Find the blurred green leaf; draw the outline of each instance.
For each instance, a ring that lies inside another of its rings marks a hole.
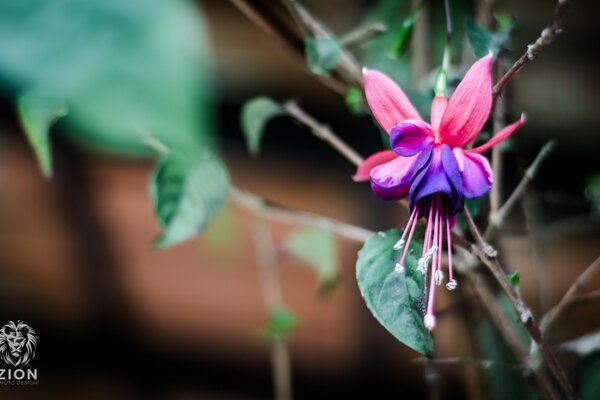
[[[497,32],[491,32],[481,27],[469,18],[465,18],[465,28],[476,57],[480,58],[486,55],[491,51],[496,56],[504,44],[509,38],[511,33],[515,26],[515,22],[513,18],[504,14],[497,14],[496,16],[500,19],[498,24],[500,28]]]
[[[400,341],[417,352],[426,355],[431,355],[433,351],[433,346],[431,334],[424,326],[424,312],[426,301],[425,276],[416,270],[417,264],[417,257],[422,251],[422,243],[413,238],[402,271],[396,271],[395,267],[402,254],[402,250],[397,251],[393,249],[394,244],[400,239],[401,231],[394,229],[375,234],[367,241],[359,252],[357,264],[357,279],[359,288],[369,310],[382,325]],[[418,231],[414,237],[420,237]]]
[[[486,392],[490,394],[490,398],[496,400],[504,399],[525,400],[531,400],[536,398],[535,391],[524,378],[522,371],[518,368],[519,364],[506,344],[497,329],[488,318],[484,318],[475,329],[475,335],[479,358],[491,361],[491,365],[483,370],[488,387]],[[529,349],[530,339],[510,301],[506,296],[502,295],[497,300],[500,307],[511,323],[511,327],[515,330],[524,347]]]
[[[159,163],[151,182],[151,193],[156,213],[163,228],[162,234],[155,242],[156,247],[165,247],[177,244],[189,239],[201,232],[213,216],[220,210],[228,196],[229,190],[229,183],[227,171],[217,158],[208,156],[200,159],[186,157],[178,152],[171,152]]]
[[[281,306],[270,313],[268,321],[258,332],[260,337],[266,341],[272,342],[286,339],[289,334],[296,330],[299,325],[299,320],[296,314],[286,308]]]
[[[520,286],[520,275],[518,271],[513,271],[507,276],[514,288],[518,291]]]
[[[286,252],[301,261],[314,270],[317,274],[321,287],[327,289],[332,288],[339,281],[339,265],[337,251],[337,246],[335,237],[328,232],[320,228],[314,227],[305,227],[293,231],[285,237],[283,246]]]
[[[413,29],[415,21],[415,16],[411,14],[411,16],[403,20],[402,24],[395,37],[389,52],[389,58],[395,59],[405,54],[408,48],[412,34]]]
[[[365,99],[362,90],[358,88],[352,86],[347,89],[345,97],[345,101],[346,105],[351,112],[356,115],[362,115],[366,113],[365,108]]]
[[[590,357],[586,362],[581,381],[581,400],[595,400],[600,399],[600,356],[593,357]]]
[[[49,177],[52,175],[52,160],[51,145],[49,139],[49,132],[52,125],[60,118],[66,115],[67,111],[66,104],[60,99],[40,92],[32,91],[26,93],[18,98],[17,107],[18,114],[21,124],[34,151],[44,176]]]
[[[315,74],[327,77],[329,76],[331,71],[336,67],[340,59],[341,51],[340,45],[335,39],[321,38],[317,38],[307,37],[305,44],[305,49],[307,61],[310,70]]]
[[[69,133],[85,144],[119,153],[149,153],[140,139],[140,131],[149,131],[169,147],[189,154],[201,152],[209,144],[212,123],[210,61],[207,36],[197,8],[189,1],[156,0],[134,1],[112,0],[25,0],[0,2],[0,85],[17,95],[35,89],[64,100],[70,110],[63,123]]]
[[[260,147],[264,133],[264,129],[269,120],[281,113],[281,106],[270,98],[266,97],[257,97],[246,102],[243,107],[241,113],[241,123],[242,131],[245,137],[248,150],[250,154],[257,156],[260,152]]]
[[[596,213],[600,213],[600,171],[586,178],[586,184],[585,188],[584,193],[587,199],[590,203],[593,209]]]

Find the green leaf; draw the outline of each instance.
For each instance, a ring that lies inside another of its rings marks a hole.
[[[365,99],[362,90],[358,88],[352,86],[347,89],[345,97],[345,101],[346,105],[351,112],[356,115],[362,115],[366,113],[364,107],[365,103]]]
[[[507,276],[514,288],[518,291],[520,286],[520,275],[518,271],[513,271]]]
[[[30,91],[19,97],[17,104],[18,115],[22,126],[37,158],[40,167],[45,177],[50,177],[52,174],[52,160],[51,145],[49,139],[49,132],[51,127],[57,120],[66,115],[67,111],[66,105],[61,99],[36,91]]]
[[[404,19],[399,30],[394,38],[393,42],[388,55],[391,59],[396,59],[401,56],[404,55],[408,48],[412,34],[416,17],[419,13],[417,12]]]
[[[596,400],[600,398],[600,356],[596,356],[586,360],[584,371],[582,375],[581,382],[581,400]]]
[[[394,244],[400,239],[401,231],[395,229],[384,232],[380,232],[370,237],[358,253],[357,270],[357,279],[359,288],[368,308],[379,322],[393,335],[404,344],[418,352],[425,355],[431,355],[433,351],[433,344],[431,335],[424,325],[424,310],[426,302],[425,276],[416,270],[418,257],[422,251],[422,243],[413,238],[405,262],[404,270],[398,272],[394,269],[402,254],[402,250],[398,251],[393,249]],[[420,236],[418,231],[415,236]]]
[[[465,19],[465,28],[470,42],[476,56],[476,57],[480,58],[486,55],[491,51],[494,55],[497,55],[500,49],[509,38],[512,31],[515,25],[514,19],[505,15],[507,14],[498,14],[497,16],[500,28],[497,32],[491,32],[479,26],[472,20],[468,18]]]
[[[339,279],[339,268],[336,239],[330,233],[320,228],[314,227],[306,227],[295,230],[285,237],[283,246],[286,252],[306,264],[316,272],[322,288],[329,289],[335,286]]]
[[[211,145],[212,121],[212,95],[211,56],[208,51],[208,41],[200,11],[189,1],[155,0],[134,1],[112,0],[29,0],[25,1],[0,1],[0,85],[4,91],[13,93],[15,97],[32,89],[45,91],[69,105],[69,113],[61,123],[65,132],[86,145],[121,154],[149,154],[140,137],[140,131],[150,132],[170,148],[193,154]]]
[[[250,100],[244,104],[241,113],[241,123],[242,131],[245,137],[248,150],[253,156],[257,156],[260,152],[260,147],[266,124],[273,118],[281,113],[281,106],[270,98],[266,97],[258,97]]]
[[[228,196],[229,190],[229,183],[227,171],[219,160],[213,156],[208,156],[198,159],[190,159],[177,152],[171,152],[159,163],[151,182],[151,193],[156,213],[163,228],[161,236],[153,243],[158,247],[165,247],[177,244],[189,239],[200,233],[215,214],[220,210]]]
[[[320,39],[308,37],[305,43],[305,49],[307,61],[310,70],[315,74],[327,77],[329,76],[331,71],[336,67],[340,60],[341,50],[339,43],[335,39],[321,38]]]
[[[273,342],[286,339],[289,334],[296,330],[299,325],[299,320],[296,314],[290,310],[282,306],[281,306],[270,313],[268,321],[258,332],[260,337],[269,342]]]

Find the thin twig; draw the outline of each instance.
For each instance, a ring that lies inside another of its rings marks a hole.
[[[280,309],[283,305],[280,283],[278,272],[277,255],[270,227],[263,212],[256,212],[256,220],[253,227],[253,236],[258,262],[260,269],[261,283],[261,287],[266,308],[270,315]],[[271,362],[276,400],[290,400],[292,397],[292,387],[290,354],[284,337],[271,342]]]
[[[565,310],[569,303],[586,287],[589,282],[590,278],[600,270],[600,257],[598,257],[576,280],[570,287],[557,305],[547,312],[545,316],[543,317],[540,325],[542,332],[547,332],[548,329]]]
[[[325,216],[310,213],[291,209],[267,201],[251,193],[232,187],[231,192],[231,198],[240,206],[254,213],[262,213],[271,220],[275,220],[286,223],[311,226],[315,226],[349,240],[361,243],[363,243],[376,232],[367,229],[336,220]]]
[[[491,214],[489,219],[490,221],[483,238],[489,240],[497,229],[498,229],[502,226],[506,218],[520,199],[525,193],[537,175],[542,164],[550,155],[556,147],[556,142],[553,139],[544,145],[534,160],[528,168],[520,182],[504,204],[500,208],[497,212]]]
[[[510,80],[527,64],[532,61],[549,45],[555,40],[556,36],[562,32],[562,21],[565,14],[572,2],[571,0],[558,0],[556,5],[550,22],[542,31],[540,35],[533,44],[528,45],[527,51],[515,62],[496,84],[493,88],[493,95],[495,99],[499,95]]]
[[[364,160],[355,150],[348,145],[327,126],[322,124],[300,108],[296,102],[290,100],[282,105],[282,110],[286,113],[305,125],[310,128],[314,135],[320,139],[328,143],[336,150],[352,163],[356,166],[358,166],[362,164]]]
[[[537,344],[543,358],[567,399],[576,399],[577,397],[565,373],[552,350],[545,340],[542,333],[534,319],[532,312],[516,291],[496,258],[490,258],[483,250],[476,246],[473,246],[469,249],[472,254],[476,255],[479,259],[490,271],[508,297],[519,316],[522,323],[535,343]],[[475,231],[478,228],[474,227]],[[477,233],[471,232],[475,235]]]
[[[385,23],[381,22],[377,22],[363,27],[360,27],[345,34],[339,39],[340,44],[344,46],[350,46],[356,44],[360,44],[373,39],[379,36],[387,31],[387,27]]]

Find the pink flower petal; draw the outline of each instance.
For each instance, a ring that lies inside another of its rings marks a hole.
[[[431,107],[430,119],[431,123],[431,127],[433,132],[438,132],[440,127],[440,123],[447,106],[448,102],[447,98],[443,96],[436,96],[433,100]]]
[[[493,180],[492,170],[488,160],[484,156],[459,149],[454,150],[455,157],[457,152],[461,152],[463,167],[461,172],[463,188],[463,195],[467,198],[474,198],[479,197],[487,193],[491,188]]]
[[[491,54],[474,63],[456,89],[450,99],[440,124],[440,135],[443,142],[454,147],[462,147],[474,139],[481,130],[488,118],[492,104],[492,72],[493,60]]]
[[[520,120],[515,122],[512,124],[505,127],[492,137],[489,141],[482,145],[469,151],[471,152],[476,153],[483,153],[498,144],[505,140],[509,137],[521,126],[525,123],[525,114],[522,114]]]
[[[398,154],[391,150],[386,150],[375,153],[367,158],[357,169],[355,174],[352,179],[357,182],[361,182],[366,181],[370,179],[370,174],[372,169],[377,166],[388,162],[398,157]]]
[[[409,119],[423,120],[420,116],[409,100],[398,85],[384,73],[375,70],[371,70],[364,68],[363,73],[366,99],[374,116],[385,132],[389,134],[393,127],[404,120]]]

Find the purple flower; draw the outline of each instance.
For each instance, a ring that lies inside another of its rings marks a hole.
[[[421,216],[427,219],[423,253],[418,262],[418,269],[425,274],[431,260],[431,271],[428,308],[425,318],[425,326],[431,330],[436,325],[433,310],[435,284],[440,285],[444,278],[442,270],[442,247],[445,234],[447,247],[449,280],[446,286],[451,290],[457,286],[453,276],[450,231],[455,221],[456,214],[463,210],[464,198],[480,197],[489,191],[493,182],[491,165],[482,153],[506,139],[524,123],[524,117],[500,131],[486,143],[474,149],[462,149],[478,135],[489,117],[493,101],[492,94],[492,55],[483,58],[474,63],[449,100],[443,96],[436,96],[431,105],[431,124],[423,120],[400,88],[391,79],[381,72],[367,69],[363,70],[366,98],[373,114],[381,126],[390,136],[390,143],[393,150],[382,151],[371,156],[358,168],[354,178],[357,182],[370,179],[373,191],[384,200],[397,200],[408,196],[411,216],[400,240],[395,246],[396,250],[405,249],[396,268],[402,270],[409,244],[418,220]]]

